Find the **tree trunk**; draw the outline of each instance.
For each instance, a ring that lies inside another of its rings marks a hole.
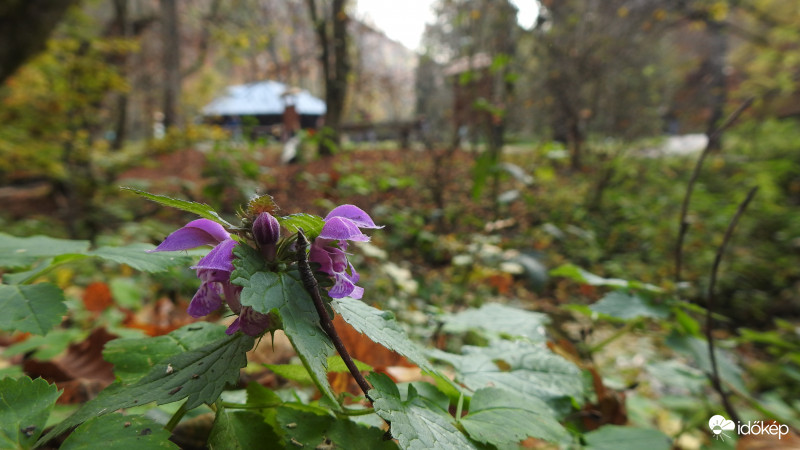
[[[179,49],[180,39],[176,0],[160,0],[162,34],[163,40],[163,66],[164,71],[163,100],[163,120],[165,128],[179,124],[178,109],[178,104],[181,88],[180,55]]]
[[[59,1],[43,0],[5,0],[0,8],[0,42],[4,43],[0,48],[0,84],[11,75],[30,57],[44,50],[48,39],[51,33],[62,19],[70,6],[78,2],[74,0],[63,0]]]
[[[347,48],[347,25],[349,19],[345,11],[347,0],[332,0],[332,6],[329,19],[331,23],[330,29],[317,10],[316,0],[307,0],[308,7],[320,46],[320,55],[325,83],[325,97],[326,105],[325,124],[320,133],[319,152],[320,156],[329,156],[339,147],[340,141],[339,126],[341,122],[347,91],[347,77],[350,67],[350,63]]]
[[[711,47],[708,62],[711,79],[708,87],[709,93],[709,107],[711,112],[707,126],[706,135],[711,139],[719,124],[719,122],[723,117],[725,105],[727,101],[727,92],[725,70],[725,63],[727,52],[728,43],[726,34],[722,23],[716,21],[710,20],[707,24],[711,42]],[[716,150],[720,148],[719,136],[708,144],[711,149]]]

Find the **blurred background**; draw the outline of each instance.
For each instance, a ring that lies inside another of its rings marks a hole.
[[[441,0],[398,2],[358,0],[6,0],[0,7],[0,222],[2,233],[90,240],[96,246],[158,241],[192,216],[157,206],[118,189],[121,185],[210,204],[228,218],[254,194],[271,194],[284,213],[307,212],[322,215],[342,202],[359,205],[386,227],[356,253],[368,302],[396,311],[418,338],[440,348],[475,342],[476,336],[443,339],[439,316],[494,302],[548,313],[553,341],[578,361],[594,364],[607,385],[628,395],[628,408],[611,420],[655,426],[691,448],[708,442],[697,399],[707,395],[700,356],[666,336],[706,336],[701,329],[713,262],[730,221],[752,187],[759,188],[728,245],[716,285],[715,334],[735,362],[748,409],[796,425],[800,423],[800,8],[796,0]],[[74,317],[62,326],[70,338],[39,343],[47,360],[100,325],[161,334],[187,323],[184,308],[199,283],[188,268],[157,275],[138,274],[124,266],[65,267],[52,274],[74,304]],[[599,313],[591,308],[617,286],[620,279],[631,289],[650,286],[646,305],[669,313]],[[15,350],[6,348],[4,370],[19,370]],[[686,234],[679,231],[685,202]],[[17,345],[18,337],[7,336],[5,346]]]

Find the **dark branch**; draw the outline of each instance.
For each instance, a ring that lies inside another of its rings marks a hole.
[[[334,346],[367,399],[371,402],[374,400],[368,394],[371,387],[359,370],[352,359],[338,334],[320,296],[318,284],[309,265],[307,251],[309,243],[302,229],[298,229],[297,240],[296,259],[304,287],[311,297],[320,318],[320,324],[322,328],[333,342]]]
[[[729,224],[724,236],[723,240],[717,251],[712,270],[707,294],[706,317],[706,334],[708,345],[711,369],[710,377],[714,388],[720,396],[726,411],[733,421],[739,422],[739,417],[729,400],[728,396],[722,385],[716,360],[715,349],[712,331],[713,325],[713,312],[715,300],[714,293],[719,267],[727,245],[740,218],[759,188],[754,186],[749,192],[746,198],[740,205],[737,211]]]

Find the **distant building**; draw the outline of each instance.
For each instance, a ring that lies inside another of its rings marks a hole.
[[[238,131],[248,129],[254,136],[263,136],[268,134],[278,137],[285,133],[286,120],[290,121],[290,133],[298,128],[317,128],[327,108],[324,102],[307,91],[289,87],[279,81],[264,81],[228,87],[224,95],[216,98],[201,110],[206,122],[214,123]]]

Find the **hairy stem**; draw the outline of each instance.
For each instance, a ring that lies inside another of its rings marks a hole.
[[[706,318],[706,335],[707,339],[711,369],[710,377],[714,388],[719,394],[727,413],[732,417],[730,418],[738,423],[739,417],[729,400],[728,396],[723,388],[720,377],[715,352],[715,348],[712,331],[713,323],[713,319],[712,315],[715,301],[714,292],[719,267],[726,247],[740,218],[759,188],[754,186],[749,192],[745,200],[740,204],[725,233],[722,242],[717,251],[712,270],[707,293]]]
[[[319,292],[319,287],[317,282],[309,265],[307,251],[309,243],[302,229],[298,229],[297,236],[296,249],[297,253],[296,258],[303,284],[312,299],[320,319],[320,324],[322,328],[333,342],[334,346],[367,399],[372,403],[373,400],[368,393],[371,387],[355,364],[348,352],[341,339],[336,331],[330,316],[325,308],[323,301]]]

